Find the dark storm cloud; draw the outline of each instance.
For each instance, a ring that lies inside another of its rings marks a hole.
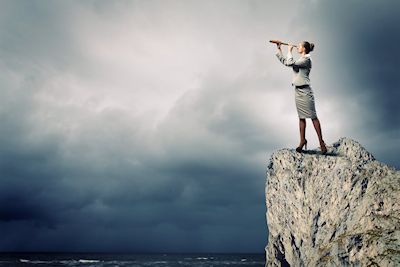
[[[400,20],[397,12],[400,8],[400,3],[394,0],[380,1],[317,1],[300,9],[299,16],[295,19],[296,23],[310,32],[316,41],[316,52],[320,59],[316,59],[322,70],[313,75],[324,76],[327,82],[318,85],[322,89],[326,87],[326,94],[340,103],[339,110],[335,111],[336,115],[343,113],[347,131],[352,132],[355,137],[369,149],[374,152],[378,159],[395,166],[399,167],[400,163],[395,155],[397,154],[400,132],[400,108],[398,104],[400,97],[399,83],[396,81],[398,72],[397,61],[398,61],[397,44],[400,40]],[[328,120],[337,120],[333,113]],[[350,113],[348,107],[358,107]],[[301,16],[307,12],[310,16]]]
[[[310,12],[319,13],[324,19],[320,21],[313,16],[307,17],[306,22],[311,27],[316,27],[330,36],[328,45],[329,55],[338,71],[339,74],[351,76],[352,86],[341,90],[351,93],[355,96],[361,94],[369,94],[369,103],[365,108],[365,112],[378,114],[374,122],[376,127],[384,127],[389,131],[398,128],[400,118],[398,102],[400,95],[399,87],[395,77],[398,72],[396,58],[397,43],[400,39],[400,28],[399,19],[397,15],[400,5],[398,1],[389,0],[381,2],[375,1],[345,1],[338,3],[329,1],[319,3]],[[391,116],[395,121],[385,119]]]
[[[2,91],[4,96],[13,95],[12,103],[3,106],[2,120],[4,129],[2,149],[1,227],[7,235],[3,240],[1,249],[28,250],[82,250],[191,251],[247,251],[254,246],[254,240],[265,241],[265,234],[246,230],[247,240],[238,245],[234,241],[242,238],[243,230],[249,224],[264,224],[263,187],[263,171],[241,156],[244,143],[238,143],[236,149],[229,141],[225,145],[219,124],[223,124],[229,114],[224,111],[220,112],[221,117],[207,117],[216,104],[206,103],[207,96],[189,92],[168,116],[150,141],[138,132],[144,122],[130,118],[124,111],[107,110],[95,115],[76,112],[73,107],[68,108],[69,117],[79,122],[79,132],[49,132],[41,127],[42,113],[31,112],[39,108],[34,96],[43,85],[37,81],[43,77],[37,76],[10,84]],[[216,132],[216,144],[210,143],[209,136],[195,136],[190,125],[194,126],[194,132],[202,131],[202,124]],[[155,148],[165,148],[165,154],[158,155],[148,154],[148,142],[153,142]],[[246,127],[240,131],[257,132],[256,122],[242,120]],[[234,127],[226,127],[226,133],[232,133],[233,141],[243,139]],[[223,91],[215,101],[239,96],[225,96]],[[239,116],[248,116],[245,109],[234,113]],[[255,147],[261,140],[255,138]],[[190,106],[195,109],[196,113],[191,113]],[[185,133],[183,125],[189,125]],[[258,177],[259,185],[252,177]],[[189,247],[193,240],[199,240]],[[254,191],[261,192],[257,196]]]
[[[266,161],[272,150],[286,146],[297,138],[296,117],[291,91],[289,70],[281,67],[274,56],[275,48],[265,44],[269,36],[291,40],[312,37],[317,40],[314,75],[315,88],[329,81],[335,89],[339,75],[354,71],[354,75],[344,76],[337,92],[317,90],[321,114],[332,119],[330,108],[337,109],[343,99],[350,96],[349,103],[362,93],[367,108],[377,98],[376,110],[357,106],[341,107],[343,111],[355,111],[351,122],[333,120],[325,125],[327,130],[337,126],[341,135],[364,133],[387,137],[390,133],[377,128],[383,126],[397,134],[398,128],[390,125],[384,116],[399,112],[392,97],[384,98],[379,92],[378,80],[389,85],[394,81],[374,65],[376,54],[389,61],[393,51],[368,53],[368,57],[357,54],[377,46],[363,42],[369,38],[360,26],[368,20],[361,15],[369,10],[378,10],[372,22],[393,13],[389,7],[380,7],[369,1],[360,9],[353,3],[348,7],[339,21],[329,11],[342,9],[336,2],[305,1],[302,9],[299,2],[282,1],[278,4],[265,1],[87,1],[83,2],[25,1],[3,2],[0,26],[1,107],[0,158],[1,175],[0,200],[0,250],[56,250],[202,252],[262,252],[266,243],[265,201],[264,194]],[[353,42],[347,52],[336,54],[352,37]],[[370,21],[371,36],[378,36],[379,27]],[[354,36],[360,36],[362,49],[356,51]],[[389,161],[396,162],[396,155],[382,151]],[[383,24],[395,32],[391,17]],[[362,80],[362,86],[354,86],[365,73],[368,77]],[[378,123],[378,117],[382,123],[370,128],[368,122]],[[313,15],[296,17],[311,10]],[[336,138],[335,133],[327,133],[327,137]],[[385,91],[385,95],[395,94],[399,92]],[[359,119],[355,127],[350,124]],[[371,119],[364,114],[374,114]]]

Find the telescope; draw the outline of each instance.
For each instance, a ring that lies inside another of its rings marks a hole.
[[[290,45],[287,43],[285,43],[281,41],[277,40],[271,40],[268,42],[272,43],[284,45]],[[291,45],[294,47],[298,47],[296,45],[290,44]]]

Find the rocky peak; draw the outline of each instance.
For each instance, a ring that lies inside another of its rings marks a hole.
[[[346,137],[343,137],[331,145],[327,145],[328,151],[327,155],[322,155],[319,148],[301,153],[286,148],[275,151],[268,162],[265,193],[267,210],[266,216],[268,228],[268,243],[265,248],[266,254],[266,266],[400,266],[400,172],[394,168],[378,161],[358,142]]]

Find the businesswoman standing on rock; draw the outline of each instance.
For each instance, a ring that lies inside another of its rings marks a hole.
[[[320,121],[317,116],[315,106],[314,96],[309,77],[312,65],[311,57],[309,53],[313,50],[315,44],[305,41],[298,43],[297,51],[301,56],[298,60],[294,60],[291,53],[294,46],[289,44],[288,45],[288,52],[287,57],[282,56],[281,43],[277,43],[278,50],[276,54],[278,58],[285,66],[292,67],[293,71],[293,77],[292,86],[295,86],[295,101],[299,119],[300,139],[300,144],[296,149],[297,152],[302,152],[303,145],[307,150],[307,141],[305,138],[306,118],[311,118],[315,129],[319,139],[321,151],[322,154],[326,154],[327,150],[326,146],[322,137]]]

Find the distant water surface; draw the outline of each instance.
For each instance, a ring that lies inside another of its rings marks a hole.
[[[0,253],[0,267],[27,266],[76,266],[97,267],[150,266],[154,267],[181,266],[207,267],[230,266],[255,266],[259,267],[265,265],[265,254],[174,254],[116,254],[94,253]]]

